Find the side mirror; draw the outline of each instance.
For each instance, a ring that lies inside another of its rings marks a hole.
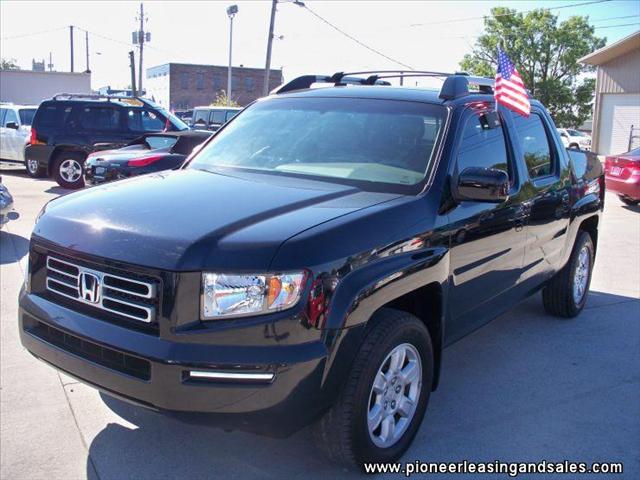
[[[17,123],[15,122],[8,122],[5,126],[5,128],[8,128],[17,130],[19,127]]]
[[[507,172],[497,169],[474,167],[468,167],[458,177],[456,188],[457,196],[461,200],[467,200],[483,202],[499,203],[507,199],[510,186]]]

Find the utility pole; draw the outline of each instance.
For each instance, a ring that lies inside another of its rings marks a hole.
[[[271,12],[267,48],[264,80],[263,89],[263,96],[269,95],[269,84],[270,70],[272,51],[272,45],[274,37],[275,18],[277,9],[277,4],[279,0],[272,0]],[[294,0],[290,2],[285,2],[285,0],[280,0],[281,3],[292,3],[300,7],[305,8],[304,2],[300,0]]]
[[[73,26],[69,26],[70,32],[70,71],[74,73],[74,43]]]
[[[143,51],[145,39],[144,24],[145,19],[144,16],[143,2],[140,5],[140,25],[138,41],[139,41],[139,53],[138,86],[138,90],[141,94],[142,91],[143,73]]]
[[[227,81],[227,90],[226,94],[227,100],[227,105],[230,105],[232,92],[232,50],[233,28],[233,22],[234,16],[238,13],[238,9],[237,5],[230,5],[226,11],[228,16],[230,20],[230,26],[229,49],[229,59]]]
[[[131,77],[131,84],[132,96],[135,97],[136,95],[136,89],[135,68],[135,63],[134,52],[133,50],[129,52],[130,65]]]
[[[86,56],[86,73],[90,73],[89,56],[89,42],[88,31],[85,31],[85,36]]]
[[[271,12],[267,48],[265,69],[265,73],[263,87],[263,96],[267,96],[269,92],[269,83],[270,69],[272,49],[273,38],[274,34],[274,30],[275,18],[278,0],[272,0]]]
[[[52,54],[52,52],[50,52],[49,55],[49,62],[48,67],[49,71],[53,71]]]

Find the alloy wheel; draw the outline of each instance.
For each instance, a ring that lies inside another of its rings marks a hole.
[[[573,294],[574,302],[578,305],[582,301],[587,289],[590,272],[590,253],[588,248],[585,244],[582,248],[579,253],[573,281]]]
[[[398,442],[409,426],[416,411],[422,385],[422,366],[420,356],[416,348],[407,342],[395,347],[387,356],[380,366],[374,380],[369,397],[367,420],[369,435],[374,444],[381,448],[388,448]]]
[[[73,183],[80,179],[82,172],[82,166],[77,160],[73,159],[67,159],[62,161],[59,168],[60,175],[63,180],[69,183]]]

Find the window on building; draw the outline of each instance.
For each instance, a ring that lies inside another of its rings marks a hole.
[[[217,91],[222,89],[223,87],[223,78],[219,75],[214,75],[213,78],[213,89]]]
[[[182,89],[186,89],[189,88],[189,74],[186,72],[182,72],[180,75],[180,85]]]
[[[244,78],[244,84],[245,90],[252,91],[254,87],[254,78],[250,76],[248,76]]]
[[[463,172],[466,168],[475,167],[499,169],[507,172],[511,175],[504,133],[501,125],[490,125],[485,116],[475,114],[468,118],[464,128],[457,159],[457,167],[459,173]]]
[[[204,73],[200,72],[199,71],[196,75],[196,87],[199,91],[200,90],[204,89]]]
[[[541,117],[537,113],[532,113],[528,118],[520,115],[513,115],[514,120],[530,178],[535,179],[553,174],[555,170],[554,165],[554,157],[549,138]]]

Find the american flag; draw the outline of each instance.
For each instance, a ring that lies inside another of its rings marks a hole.
[[[497,103],[502,105],[524,116],[528,117],[530,113],[530,104],[528,95],[523,82],[517,70],[504,51],[498,47],[498,66],[495,80],[494,95]]]

